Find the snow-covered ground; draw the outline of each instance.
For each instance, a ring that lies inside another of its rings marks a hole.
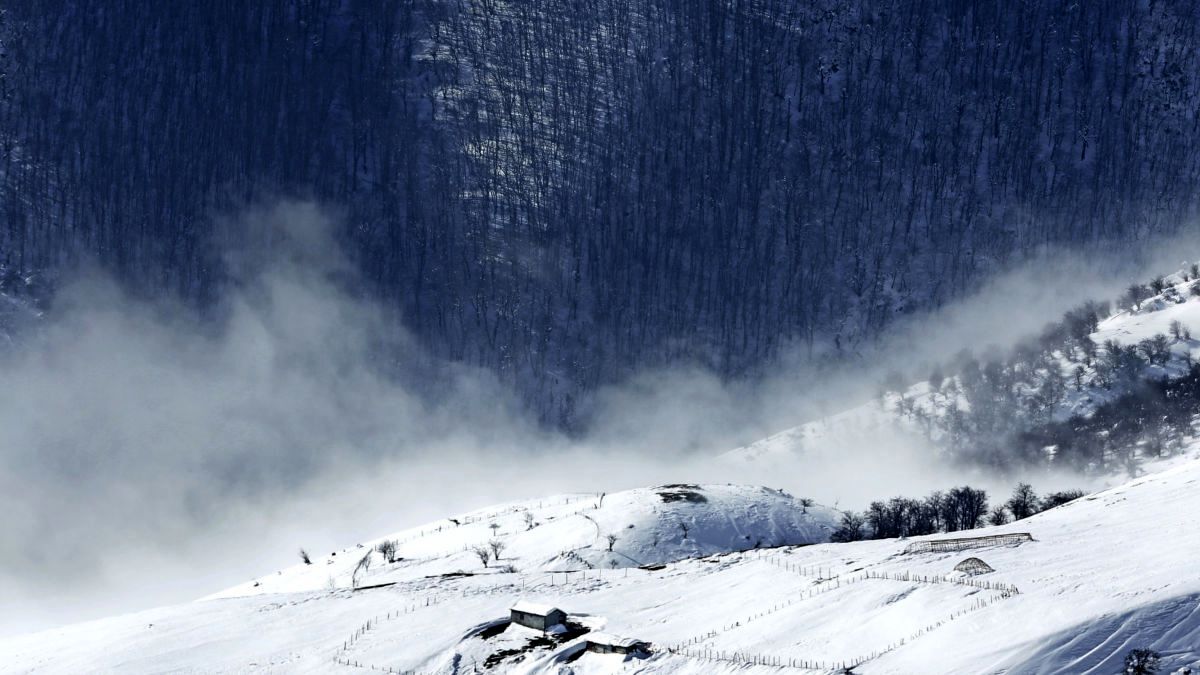
[[[904,553],[911,540],[773,547],[772,537],[808,537],[827,525],[828,510],[801,506],[775,491],[727,486],[658,488],[608,495],[598,509],[598,494],[509,504],[396,535],[405,560],[389,565],[377,561],[359,584],[377,586],[354,591],[344,586],[364,549],[353,547],[199,601],[0,641],[0,667],[6,672],[366,672],[466,673],[480,671],[515,673],[730,673],[825,672],[850,663],[860,673],[1114,673],[1130,648],[1150,648],[1162,653],[1166,670],[1200,665],[1200,532],[1193,520],[1200,503],[1200,460],[1192,460],[1007,526],[970,531],[966,537],[1028,531],[1034,541],[944,553]],[[504,623],[509,606],[523,599],[564,609],[572,632],[556,637]],[[588,632],[600,631],[653,643],[649,658],[582,652]],[[507,543],[500,563],[513,563],[517,571],[486,570],[461,547],[496,538]],[[664,560],[726,548],[731,552],[625,568],[623,558],[607,556],[607,531],[621,531],[613,550],[648,557],[660,549]],[[972,578],[953,571],[957,562],[978,556],[996,571]],[[594,567],[556,554],[577,545]],[[679,522],[691,522],[686,543]],[[707,498],[665,496],[683,492]],[[532,530],[523,514],[533,513]]]
[[[1114,673],[1132,648],[1160,651],[1166,673],[1200,664],[1200,532],[1193,523],[1200,506],[1200,444],[1193,440],[1180,454],[1142,466],[1153,473],[1013,524],[921,540],[1027,532],[1034,540],[936,553],[905,553],[912,541],[884,540],[842,544],[826,543],[840,513],[769,488],[728,485],[667,485],[609,494],[572,494],[502,504],[328,551],[308,551],[311,563],[274,571],[190,603],[0,640],[0,672],[264,672],[559,673],[722,673],[833,672],[849,666],[858,673]],[[815,452],[837,455],[839,449],[902,436],[928,449],[928,432],[917,415],[899,413],[900,396],[891,395],[730,451],[717,462],[796,467]],[[1131,344],[1169,331],[1174,321],[1200,337],[1200,301],[1180,278],[1167,278],[1174,289],[1103,321],[1090,339]],[[567,625],[548,634],[507,623],[509,607],[520,601],[556,606],[569,614]],[[588,637],[602,633],[651,643],[648,657],[583,651]],[[904,405],[927,416],[946,407],[949,394],[923,381],[904,391]],[[1179,375],[1200,353],[1200,340],[1173,340],[1171,360],[1154,374]],[[1115,394],[1087,385],[1065,398],[1063,413],[1080,414]],[[995,570],[972,578],[954,570],[957,563],[973,555]],[[386,540],[397,544],[393,562],[375,548]]]
[[[716,553],[789,544],[807,544],[827,541],[837,519],[837,511],[821,506],[804,507],[796,498],[777,490],[733,485],[669,485],[609,494],[576,494],[502,504],[389,535],[326,554],[310,552],[311,566],[301,563],[207,597],[211,599],[270,593],[308,591],[395,582],[434,575],[512,570],[523,573],[581,570],[609,570],[658,564]],[[385,539],[396,542],[399,561],[385,565],[378,552],[370,558],[370,566],[354,575],[363,557]],[[501,559],[484,568],[475,549],[499,541]]]

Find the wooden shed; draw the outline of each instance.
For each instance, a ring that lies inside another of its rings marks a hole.
[[[523,601],[519,601],[510,610],[512,623],[544,631],[556,625],[563,624],[566,620],[567,614],[556,607]]]
[[[626,638],[604,633],[589,633],[586,639],[586,650],[593,653],[612,654],[649,654],[649,644],[632,638]]]

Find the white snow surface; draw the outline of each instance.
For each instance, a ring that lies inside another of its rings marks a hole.
[[[678,560],[664,566],[586,569],[564,574],[546,554],[587,540],[582,521],[585,514],[598,522],[601,533],[625,523],[666,536],[695,508],[696,521],[688,536],[711,529],[711,541],[737,542],[741,533],[782,535],[796,524],[818,528],[825,510],[785,508],[786,496],[757,488],[703,486],[709,502],[663,502],[654,489],[607,496],[599,509],[595,495],[506,505],[475,514],[478,520],[449,529],[408,531],[400,554],[425,557],[372,566],[364,584],[395,584],[356,591],[317,587],[331,574],[345,581],[342,559],[329,565],[325,558],[263,578],[258,586],[236,587],[205,600],[0,640],[0,671],[16,673],[276,672],[281,673],[397,672],[446,673],[492,672],[549,674],[826,672],[856,662],[855,673],[1115,673],[1130,648],[1150,648],[1162,653],[1166,672],[1200,664],[1200,532],[1194,516],[1200,506],[1200,460],[1190,459],[1169,470],[1143,477],[1016,523],[928,539],[1028,531],[1035,540],[1016,546],[989,546],[951,553],[904,554],[908,541],[891,540],[753,549]],[[569,614],[575,631],[598,631],[652,643],[653,654],[647,658],[582,652],[586,635],[567,633],[555,638],[506,622],[510,606],[521,601],[555,605]],[[489,523],[501,523],[495,536],[509,542],[518,572],[486,571],[453,548],[493,536]],[[991,589],[952,583],[954,564],[974,555],[996,570],[970,579]],[[669,556],[709,550],[674,541]],[[525,531],[521,508],[532,510],[541,525]],[[350,548],[335,558],[356,559],[363,549]],[[767,666],[757,663],[815,664],[815,668]],[[458,567],[481,574],[442,576]],[[635,554],[648,555],[641,542]]]
[[[687,558],[758,547],[826,542],[840,514],[824,506],[803,507],[797,499],[778,490],[738,485],[707,485],[699,486],[665,486],[624,491],[611,494],[574,494],[502,504],[382,537],[323,555],[310,551],[312,565],[298,564],[213,594],[206,599],[351,587],[360,560],[383,540],[397,541],[398,562],[386,565],[378,552],[371,556],[371,566],[356,579],[359,586],[410,580],[428,575],[464,572],[498,572],[511,567],[520,572],[566,571],[621,568],[660,564]],[[502,544],[501,559],[484,570],[475,549],[496,540]],[[617,537],[609,551],[608,535]]]

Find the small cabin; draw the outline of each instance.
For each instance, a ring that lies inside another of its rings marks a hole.
[[[649,644],[632,638],[625,638],[603,633],[589,633],[586,642],[585,651],[604,654],[649,654]]]
[[[567,618],[567,614],[556,607],[521,601],[514,605],[510,610],[512,623],[539,630],[545,631],[556,625],[563,624]]]

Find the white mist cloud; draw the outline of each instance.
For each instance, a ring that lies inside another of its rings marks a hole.
[[[385,311],[356,295],[351,267],[329,237],[331,216],[310,204],[285,203],[226,222],[235,282],[213,317],[201,318],[168,302],[131,299],[99,275],[88,275],[63,288],[38,337],[5,355],[0,363],[0,590],[0,634],[196,597],[293,562],[300,545],[318,552],[500,500],[579,490],[607,491],[670,481],[760,482],[855,508],[872,497],[951,486],[966,479],[938,462],[923,443],[884,432],[847,441],[789,474],[749,464],[742,472],[706,460],[713,454],[865,399],[888,367],[936,361],[966,346],[1010,342],[1044,324],[1078,301],[1116,289],[1119,275],[1096,274],[1085,260],[1047,271],[1034,267],[1006,275],[971,300],[898,327],[895,340],[846,367],[784,366],[763,382],[728,384],[701,370],[684,368],[646,373],[596,395],[594,428],[583,438],[569,439],[529,421],[510,393],[486,372],[434,361]]]

